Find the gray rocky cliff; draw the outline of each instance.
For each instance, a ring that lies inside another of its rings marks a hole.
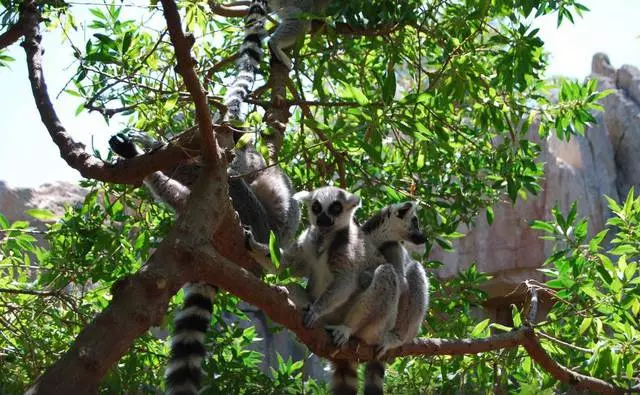
[[[436,248],[429,258],[443,262],[444,266],[436,272],[440,278],[450,278],[476,262],[480,271],[492,274],[493,278],[485,286],[489,298],[498,298],[507,294],[525,279],[543,280],[542,273],[537,270],[551,253],[552,243],[539,238],[540,233],[531,229],[528,224],[535,219],[551,219],[551,209],[557,204],[565,213],[573,201],[579,202],[579,215],[589,219],[589,235],[593,235],[602,229],[610,216],[604,194],[618,201],[633,187],[639,191],[640,179],[640,72],[636,67],[626,65],[616,71],[605,54],[597,54],[593,57],[591,78],[597,80],[599,90],[612,89],[612,93],[601,101],[604,111],[595,115],[597,123],[587,129],[584,136],[572,136],[569,142],[559,140],[553,134],[540,143],[545,174],[541,192],[536,196],[529,196],[526,201],[520,200],[514,205],[509,202],[494,207],[495,220],[491,226],[482,215],[472,228],[463,227],[459,230],[467,235],[454,243],[455,253],[448,253]],[[537,135],[534,125],[531,135]]]

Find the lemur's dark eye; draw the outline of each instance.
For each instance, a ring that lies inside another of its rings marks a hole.
[[[312,213],[316,215],[320,214],[322,211],[322,207],[320,203],[316,200],[317,201],[314,201],[311,207]]]
[[[341,213],[343,209],[342,204],[338,201],[334,201],[329,207],[328,212],[333,216],[337,216]]]
[[[418,226],[419,228],[419,222],[417,217],[415,215],[411,220],[411,225],[417,228]]]

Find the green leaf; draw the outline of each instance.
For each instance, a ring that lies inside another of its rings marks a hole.
[[[610,251],[610,253],[616,255],[620,256],[625,255],[633,255],[637,253],[638,251],[636,247],[628,244],[623,244],[616,247]]]
[[[122,53],[125,54],[128,50],[132,41],[133,33],[132,31],[128,31],[127,33],[126,31],[124,38],[123,37],[122,49]]]
[[[594,236],[589,243],[589,251],[593,253],[598,251],[600,243],[603,241],[606,236],[608,232],[608,229],[604,229]]]
[[[57,216],[52,212],[48,210],[44,209],[30,209],[25,211],[25,215],[26,214],[36,219],[43,221],[47,221],[56,220]]]
[[[349,85],[348,84],[345,88],[345,89],[347,93],[347,97],[349,97],[353,98],[357,101],[359,105],[363,106],[368,104],[369,102],[367,98],[364,94],[363,91],[353,86]]]
[[[9,227],[9,223],[6,217],[1,213],[0,214],[0,229],[6,229]]]
[[[383,89],[383,101],[387,104],[391,103],[395,95],[396,89],[396,79],[394,70],[390,70],[387,74],[384,80]]]
[[[578,331],[579,335],[583,335],[590,326],[591,326],[593,319],[592,317],[585,317],[582,321],[582,323],[581,323]]]
[[[505,332],[509,332],[513,330],[513,328],[501,324],[495,323],[491,323],[489,327],[494,328]]]
[[[521,327],[522,326],[522,322],[519,310],[518,309],[515,305],[512,304],[511,306],[512,312],[512,320],[515,328]]]
[[[550,233],[554,233],[555,231],[555,227],[551,223],[543,221],[537,220],[533,220],[530,225],[532,229],[541,230]]]
[[[471,333],[471,337],[479,337],[486,330],[489,325],[490,319],[486,319],[482,321],[475,325]]]
[[[274,264],[276,271],[280,268],[281,259],[279,245],[277,237],[273,231],[270,231],[269,240],[269,247],[270,255],[271,259]]]
[[[492,207],[487,207],[486,210],[486,215],[487,223],[490,225],[492,225],[494,220],[494,212]]]

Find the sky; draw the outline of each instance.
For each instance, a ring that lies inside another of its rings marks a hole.
[[[39,118],[30,89],[23,50],[18,44],[14,44],[7,53],[15,59],[9,69],[0,68],[0,118],[4,122],[0,129],[0,179],[13,187],[34,187],[47,182],[60,181],[76,181],[80,179],[80,173],[66,165]],[[640,65],[640,0],[581,0],[591,11],[575,19],[575,24],[564,23],[557,29],[555,14],[535,20],[534,26],[540,28],[539,35],[545,43],[545,49],[550,55],[550,65],[547,71],[547,77],[560,76],[583,79],[589,74],[593,54],[604,51],[609,57],[613,66],[618,68],[624,64]],[[108,137],[119,130],[119,119],[112,119],[110,126],[105,123],[101,115],[84,113],[79,116],[74,115],[77,108],[81,103],[78,99],[64,94],[58,95],[75,69],[70,49],[62,45],[60,31],[46,33],[43,40],[45,77],[54,106],[63,124],[75,139],[105,152]],[[74,5],[74,12],[79,21],[89,15],[87,5]],[[81,43],[87,39],[80,32],[71,38]],[[127,9],[137,14],[132,17],[141,20],[140,9]]]

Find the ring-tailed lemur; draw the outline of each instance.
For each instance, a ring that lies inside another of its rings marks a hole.
[[[304,326],[314,326],[319,319],[330,325],[341,325],[348,321],[354,329],[352,333],[368,345],[393,342],[383,346],[383,350],[399,343],[398,339],[392,339],[391,331],[395,324],[399,298],[399,279],[402,274],[397,272],[392,264],[387,263],[384,257],[353,220],[353,215],[360,202],[357,196],[335,187],[325,187],[309,192],[300,192],[294,196],[308,204],[310,227],[304,231],[297,241],[282,253],[282,264],[292,268],[295,275],[308,277],[308,291],[311,302],[304,315]],[[346,361],[336,361],[334,365],[333,393],[352,393],[353,386],[357,387],[354,365]],[[268,247],[254,241],[249,232],[247,242],[256,259],[268,259]],[[366,386],[373,388],[377,383],[371,370],[376,370],[379,365],[371,364],[367,370],[370,374]],[[360,289],[363,273],[368,273],[369,283],[364,292]]]
[[[238,58],[236,65],[237,71],[237,75],[227,92],[224,99],[224,103],[227,108],[227,117],[234,120],[240,119],[240,106],[249,93],[259,67],[263,54],[261,43],[266,34],[264,23],[267,12],[267,0],[252,0],[245,21],[245,36],[239,51]]]
[[[337,343],[342,344],[354,333],[368,344],[378,344],[378,355],[384,354],[388,348],[398,346],[411,340],[416,336],[424,319],[428,304],[428,281],[421,264],[412,260],[401,243],[405,241],[422,248],[426,240],[420,229],[416,213],[416,202],[405,202],[385,207],[369,219],[362,227],[367,238],[366,242],[373,245],[385,256],[386,262],[390,263],[396,276],[402,276],[408,285],[397,302],[398,314],[393,325],[379,321],[379,316],[388,308],[377,304],[380,299],[385,299],[393,287],[391,283],[370,285],[376,274],[370,268],[360,273],[358,281],[360,288],[365,290],[360,294],[355,293],[347,304],[347,309],[341,308],[338,316],[325,320],[329,323],[334,320],[335,325],[328,326]],[[353,394],[357,393],[357,364],[345,360],[333,361],[334,371],[332,385],[334,393]],[[304,233],[299,240],[297,250],[295,245],[283,254],[283,264],[293,265],[294,275],[309,276],[309,285],[315,284],[314,279],[323,271],[313,267],[320,262],[315,262],[312,255],[305,258],[300,246]],[[378,361],[372,361],[366,364],[365,375],[365,393],[370,394],[381,393],[384,365]],[[253,242],[249,237],[248,242],[257,259],[264,259],[268,254],[268,247]],[[313,290],[308,296],[293,295],[290,288],[290,296],[297,297],[296,304],[304,306],[314,299]],[[380,327],[387,329],[380,334]],[[367,328],[371,322],[373,327]]]
[[[429,300],[429,283],[422,265],[412,259],[402,243],[406,241],[419,247],[424,246],[426,239],[419,226],[419,222],[416,214],[417,206],[416,202],[406,202],[387,206],[374,215],[361,226],[370,243],[374,244],[394,268],[399,276],[405,276],[400,282],[406,282],[406,287],[400,294],[395,325],[384,334],[376,350],[377,357],[383,356],[388,349],[400,346],[410,341],[417,336],[427,311]],[[340,324],[327,326],[337,346],[346,343],[352,334],[358,335],[359,327],[366,319],[358,321],[352,318],[362,316],[362,312],[368,311],[369,298],[360,296],[372,291],[368,288],[350,304],[351,309],[346,315],[344,322]],[[334,382],[342,382],[345,394],[357,394],[357,381],[348,378],[357,377],[357,364],[349,361],[341,361],[334,365]],[[365,369],[365,394],[383,394],[384,363],[376,360],[368,362]],[[366,285],[367,273],[360,281],[362,286]]]
[[[298,202],[292,198],[293,190],[289,179],[280,168],[274,166],[267,168],[264,159],[257,151],[252,143],[247,143],[243,148],[235,150],[236,155],[228,170],[229,192],[234,209],[238,212],[242,224],[252,228],[257,239],[264,243],[268,243],[270,231],[274,231],[282,245],[287,245],[295,234],[300,218]],[[167,394],[196,394],[200,386],[201,374],[201,364],[205,354],[204,339],[210,320],[215,292],[212,286],[200,283],[186,285],[184,303],[180,311],[175,318],[175,332],[172,338],[170,361],[165,374]],[[195,161],[178,169],[175,174],[176,179],[158,171],[151,174],[144,179],[145,184],[159,200],[163,201],[172,207],[178,215],[182,212],[192,185],[201,169],[199,162]],[[124,158],[131,158],[141,153],[133,141],[123,134],[117,134],[108,141],[112,150]],[[136,137],[143,143],[148,143],[148,138]]]
[[[236,66],[238,73],[227,92],[224,101],[227,108],[227,116],[231,119],[240,119],[240,107],[242,103],[249,94],[263,56],[262,41],[267,35],[265,28],[265,20],[268,12],[275,12],[281,19],[281,23],[270,37],[268,45],[275,57],[291,71],[292,65],[291,59],[283,51],[290,47],[309,30],[310,21],[304,13],[319,14],[324,12],[329,0],[252,0],[245,21],[245,36],[241,45]]]
[[[271,51],[281,63],[291,70],[292,66],[291,59],[282,51],[290,47],[309,30],[311,23],[310,19],[305,14],[310,14],[317,15],[324,12],[330,0],[268,0],[269,10],[276,13],[281,19],[280,24],[276,30],[270,37],[268,44]]]

